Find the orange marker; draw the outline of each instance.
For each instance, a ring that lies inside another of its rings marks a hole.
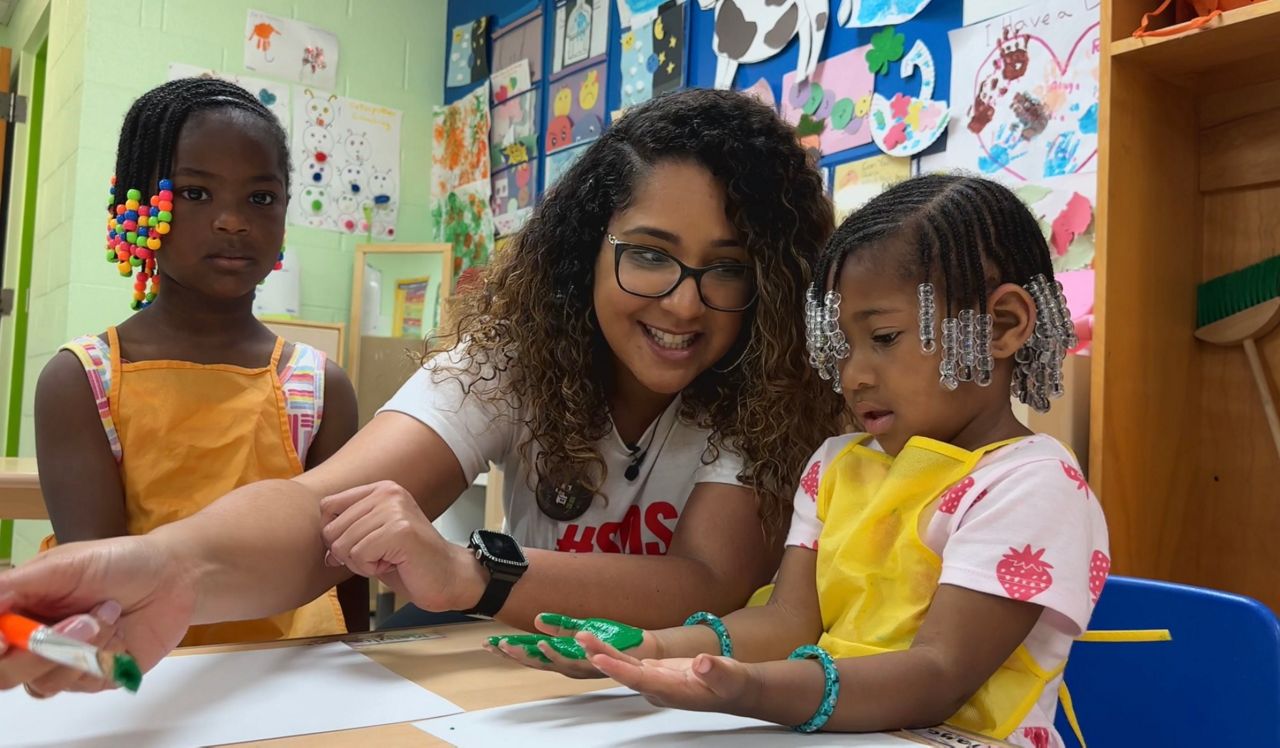
[[[15,613],[0,614],[0,634],[6,645],[24,650],[50,661],[102,678],[107,678],[131,692],[136,692],[141,684],[142,673],[133,657],[125,653],[112,653],[101,650],[87,643],[60,634],[50,627]]]

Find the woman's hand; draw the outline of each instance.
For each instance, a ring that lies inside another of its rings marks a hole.
[[[601,654],[638,664],[641,658],[659,656],[659,645],[653,633],[612,621],[597,618],[579,619],[552,613],[542,613],[535,620],[535,626],[544,634],[516,634],[490,637],[486,649],[505,656],[529,667],[557,672],[572,678],[597,678],[605,676],[587,659],[591,654]]]
[[[41,620],[57,622],[58,631],[106,649],[128,651],[146,672],[177,645],[191,622],[195,603],[195,585],[190,574],[156,542],[144,536],[115,538],[59,546],[15,569],[0,573],[0,612],[11,611]],[[24,684],[33,695],[44,697],[63,691],[97,691],[114,685],[0,643],[0,691]]]
[[[468,610],[478,602],[488,582],[487,575],[474,556],[465,548],[452,544],[442,537],[407,490],[390,480],[349,489],[321,500],[321,510],[326,523],[322,535],[327,548],[326,563],[332,566],[344,566],[354,573],[378,579],[426,611]]]

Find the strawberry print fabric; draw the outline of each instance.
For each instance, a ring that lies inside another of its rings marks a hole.
[[[1111,567],[1104,513],[1071,452],[1052,437],[1037,434],[1000,449],[984,457],[970,474],[943,492],[921,540],[942,558],[941,583],[1043,606],[1044,612],[1025,642],[1030,654],[1044,670],[1054,671],[1066,661],[1072,641],[1084,631]],[[787,545],[814,548],[823,526],[816,516],[816,490],[824,467],[858,434],[829,438],[810,459],[796,494]],[[1052,680],[1034,709],[1007,741],[1026,748],[1058,748],[1064,744],[1053,726],[1059,679]]]

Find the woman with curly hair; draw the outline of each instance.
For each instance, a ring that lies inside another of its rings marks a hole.
[[[453,349],[437,352],[361,432],[324,464],[292,480],[262,482],[233,491],[199,514],[146,535],[60,548],[0,578],[0,597],[13,590],[15,605],[48,618],[87,609],[107,597],[119,601],[129,648],[147,668],[174,646],[189,623],[264,615],[311,598],[352,573],[380,579],[426,611],[470,611],[529,628],[539,611],[602,615],[647,628],[677,624],[697,609],[726,613],[739,607],[777,568],[795,486],[807,455],[838,429],[843,404],[804,359],[804,289],[834,222],[822,181],[788,127],[769,109],[739,93],[693,89],[639,105],[617,121],[551,189],[527,225],[490,266],[484,285],[461,300]],[[477,531],[466,548],[444,541],[429,521],[446,510],[491,460],[505,467],[506,534]],[[15,673],[11,655],[0,661],[0,679],[31,680],[30,672]],[[39,685],[41,694],[58,689],[55,673]]]

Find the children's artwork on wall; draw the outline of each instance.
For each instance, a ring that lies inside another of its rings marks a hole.
[[[246,76],[233,75],[182,63],[170,63],[167,76],[170,81],[182,78],[192,77],[215,78],[229,82],[239,86],[252,94],[277,117],[287,133],[292,132],[292,113],[290,105],[290,90],[287,84]]]
[[[802,144],[821,155],[828,155],[871,142],[871,134],[866,121],[874,85],[874,77],[868,69],[865,60],[869,47],[863,46],[829,58],[818,64],[808,79],[800,79],[798,73],[790,72],[784,75],[782,81],[783,97],[781,110],[783,119],[796,126]]]
[[[1049,0],[950,33],[952,52],[951,100],[958,109],[949,130],[945,159],[947,166],[975,171],[1010,183],[1033,182],[1053,177],[1096,170],[1100,45],[1098,4],[1093,0]]]
[[[1025,183],[1015,188],[1016,193],[1036,216],[1049,246],[1055,272],[1079,270],[1091,267],[1095,253],[1094,230],[1094,208],[1097,185],[1096,173],[1082,173],[1048,179],[1033,183]]]
[[[657,15],[659,7],[665,3],[673,0],[617,0],[616,4],[618,9],[621,28],[625,29],[647,24],[652,22]],[[685,0],[674,0],[675,4],[681,4]]]
[[[488,17],[486,16],[453,28],[450,39],[448,66],[446,77],[447,86],[452,87],[466,86],[487,78],[490,72],[488,54]]]
[[[951,117],[948,102],[933,99],[936,80],[936,70],[931,53],[921,40],[917,40],[900,65],[901,77],[906,80],[918,72],[920,80],[919,97],[898,93],[889,99],[877,93],[873,95],[869,118],[871,135],[882,151],[893,156],[909,156],[919,153],[934,143],[946,130]]]
[[[489,141],[490,129],[489,91],[487,82],[450,105],[435,108],[433,121],[432,177],[430,196],[433,222],[436,230],[433,240],[450,242],[453,250],[455,281],[465,269],[486,265],[493,240],[493,222],[490,201],[491,190]]]
[[[580,158],[584,155],[589,148],[589,143],[548,154],[545,158],[545,178],[544,191],[549,190],[573,165]]]
[[[772,87],[766,78],[760,78],[753,84],[746,88],[742,89],[742,93],[749,95],[756,99],[770,108],[777,111],[778,107],[775,95]]]
[[[489,149],[490,115],[487,86],[482,86],[452,104],[435,108],[433,117],[432,184],[430,195],[434,199],[440,199],[455,187],[482,182],[488,185],[491,166]]]
[[[883,26],[904,23],[917,15],[929,4],[930,0],[840,0],[837,12],[837,21],[844,28],[859,28]]]
[[[795,78],[805,80],[814,74],[829,24],[829,0],[698,0],[701,10],[714,10],[713,50],[718,57],[715,80],[715,89],[731,89],[738,65],[763,61],[780,53],[795,36],[799,38],[799,52]],[[778,33],[789,28],[791,33]]]
[[[1063,292],[1079,343],[1076,348],[1068,352],[1080,355],[1090,355],[1094,321],[1094,309],[1096,286],[1095,272],[1092,268],[1055,273],[1055,279],[1063,285]]]
[[[491,252],[494,233],[494,226],[490,200],[492,186],[487,180],[459,186],[449,191],[447,195],[433,204],[433,217],[436,227],[435,240],[449,242],[453,249],[455,281],[469,269],[482,267],[487,264]]]
[[[531,89],[532,85],[529,60],[522,59],[494,73],[490,78],[493,103],[497,104]]]
[[[543,53],[543,16],[541,10],[535,11],[494,31],[492,43],[492,65],[495,70],[504,70],[524,59],[529,64],[529,78],[532,83],[541,80]]]
[[[832,194],[837,224],[857,209],[892,185],[910,177],[910,159],[887,156],[874,156],[834,166]]]
[[[324,89],[336,88],[339,48],[337,35],[300,21],[269,15],[253,9],[247,12],[243,65],[246,69],[275,77]]]
[[[685,31],[683,6],[672,4],[663,7],[653,22],[636,26],[621,35],[621,109],[650,100],[654,96],[674,91],[683,87],[685,79]]]
[[[522,227],[532,213],[536,194],[536,183],[537,161],[530,161],[494,173],[491,203],[495,230],[498,235],[508,235],[516,232]]]
[[[531,90],[495,106],[491,112],[491,125],[490,148],[492,169],[496,170],[507,166],[525,163],[537,156],[539,135],[537,127],[538,107],[538,91]]]
[[[551,118],[547,124],[545,140],[545,149],[548,154],[573,145],[589,142],[599,137],[604,125],[606,72],[608,67],[604,63],[561,78],[550,85],[551,109]]]
[[[294,165],[292,197],[289,210],[291,223],[326,230],[366,235],[373,239],[394,239],[399,200],[401,111],[309,88],[297,87],[293,92],[294,124],[291,149]]]
[[[554,21],[554,39],[552,75],[556,75],[564,69],[603,56],[607,52],[609,11],[608,0],[557,0]]]

